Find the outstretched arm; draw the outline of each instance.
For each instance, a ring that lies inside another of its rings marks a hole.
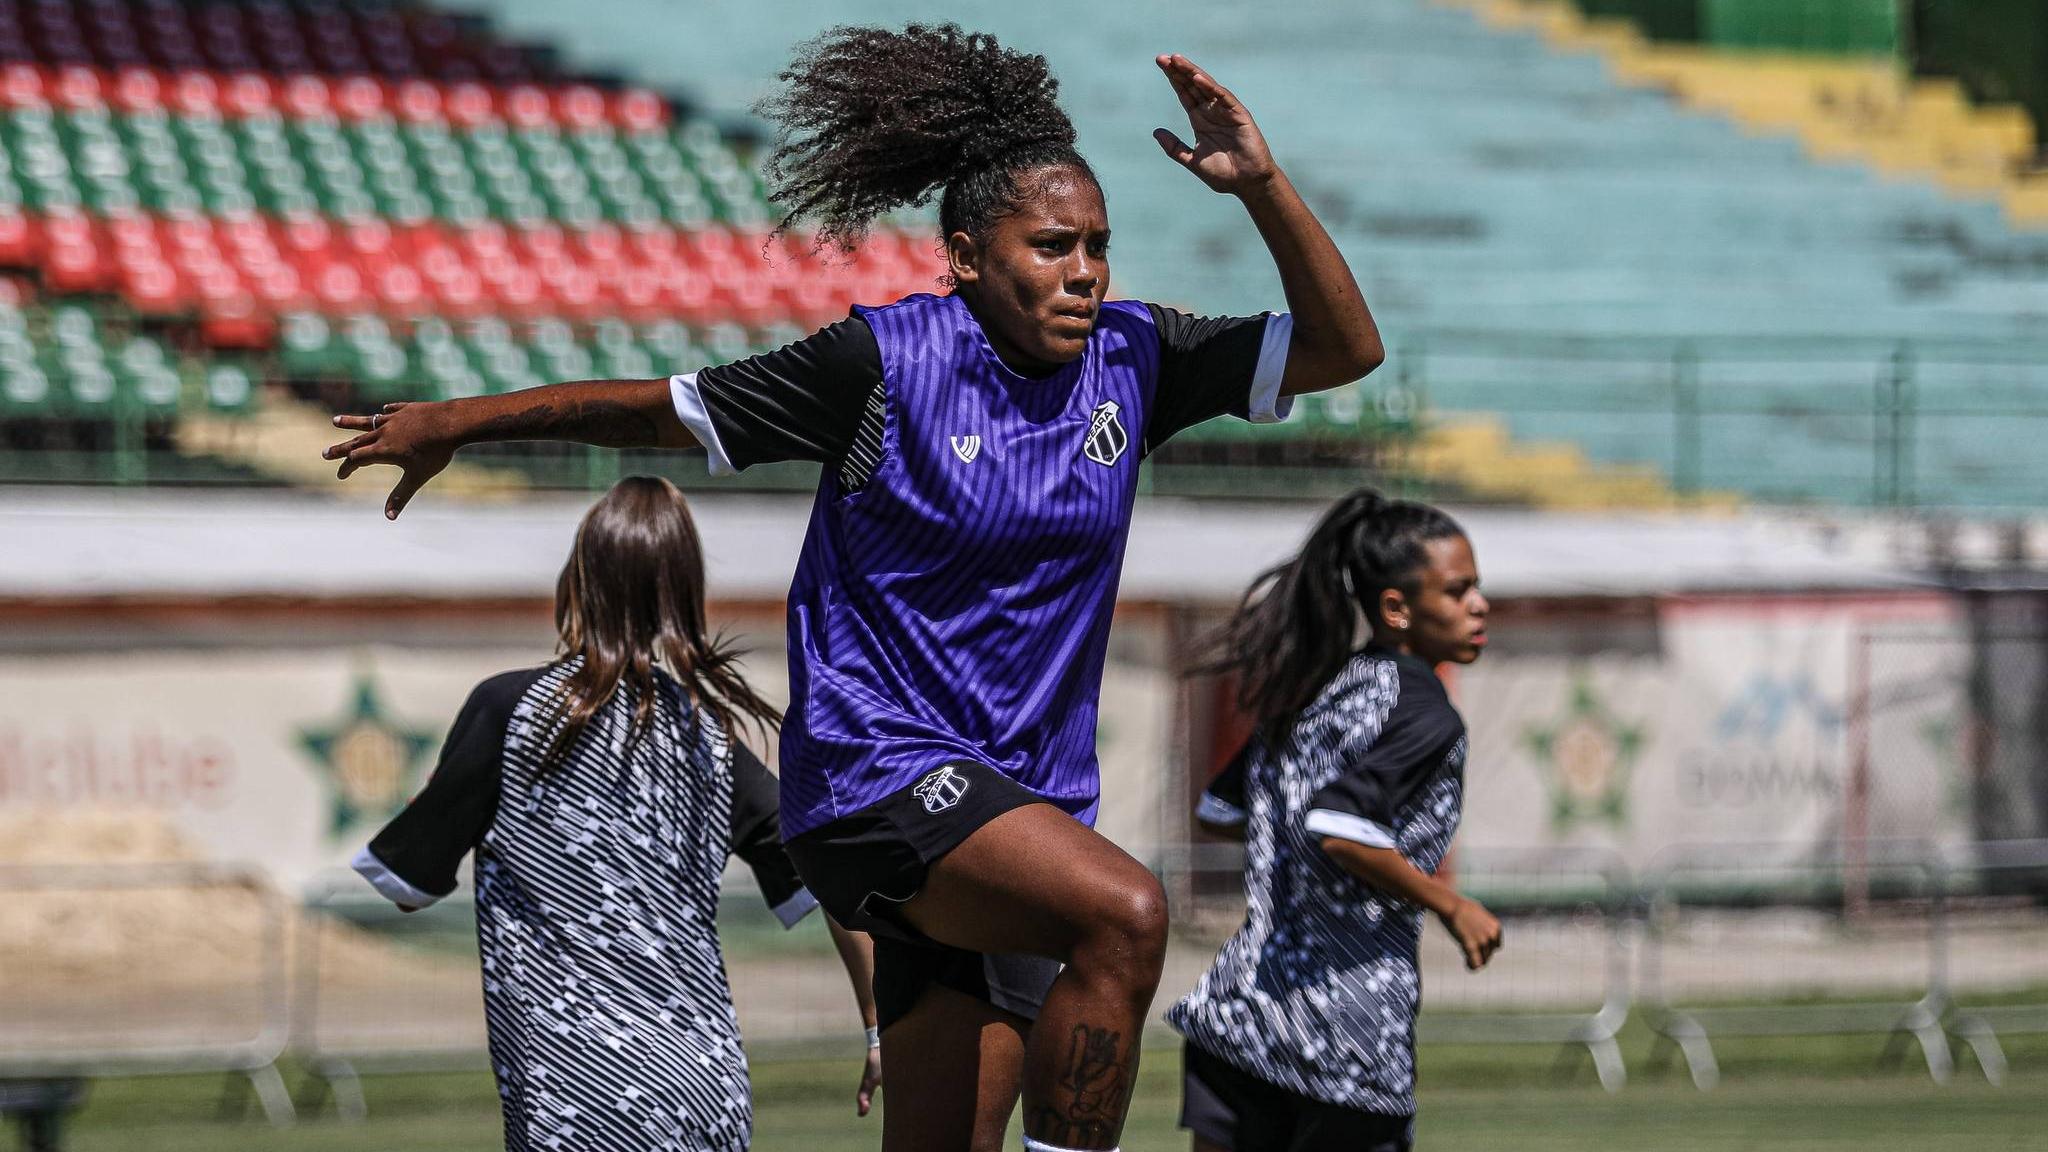
[[[1180,54],[1156,58],[1188,115],[1194,142],[1191,146],[1163,127],[1153,133],[1165,152],[1213,190],[1236,195],[1246,207],[1276,263],[1293,326],[1281,394],[1294,395],[1328,389],[1363,377],[1384,362],[1385,350],[1375,322],[1341,253],[1272,157],[1252,115],[1234,95]]]
[[[845,929],[828,917],[827,921],[832,937],[852,984],[858,1008],[869,1036],[876,1036],[877,1016],[873,993],[873,940],[866,934]],[[862,1077],[856,1099],[857,1114],[864,1117],[870,1113],[875,1090],[883,1083],[878,1041],[871,1039],[866,1055]]]
[[[341,461],[337,476],[344,479],[366,464],[392,464],[403,471],[384,508],[387,518],[395,519],[415,493],[448,465],[455,451],[470,444],[522,440],[570,441],[615,448],[642,447],[687,448],[698,443],[675,413],[668,379],[569,382],[497,395],[440,402],[393,403],[372,415],[335,416],[334,426],[359,434],[325,449],[324,459]]]

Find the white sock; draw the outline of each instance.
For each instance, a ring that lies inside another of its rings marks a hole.
[[[1081,1152],[1081,1150],[1072,1150],[1041,1142],[1026,1135],[1023,1138],[1023,1146],[1026,1152]],[[1119,1149],[1112,1148],[1106,1152],[1120,1152]]]

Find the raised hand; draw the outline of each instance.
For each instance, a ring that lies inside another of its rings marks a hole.
[[[1192,146],[1166,128],[1155,129],[1154,136],[1167,155],[1199,178],[1215,192],[1235,194],[1270,180],[1277,171],[1263,136],[1247,109],[1236,96],[1180,54],[1157,56],[1156,63],[1166,75],[1189,118]]]
[[[345,479],[364,465],[387,464],[399,467],[402,474],[386,501],[385,516],[394,521],[411,498],[430,480],[447,467],[458,444],[441,429],[433,404],[400,402],[385,405],[381,411],[369,416],[343,415],[334,417],[335,427],[360,433],[352,438],[324,449],[323,459],[342,461],[336,477]]]

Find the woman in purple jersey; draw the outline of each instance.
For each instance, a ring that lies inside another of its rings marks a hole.
[[[900,29],[840,28],[803,47],[768,109],[783,129],[771,165],[777,199],[830,243],[852,248],[877,216],[937,197],[950,291],[866,309],[776,352],[655,381],[595,381],[336,418],[356,436],[327,450],[344,477],[367,463],[402,467],[385,512],[391,517],[466,444],[551,438],[614,446],[703,446],[716,473],[774,460],[815,459],[825,467],[790,601],[791,695],[781,754],[783,828],[799,871],[835,920],[876,935],[875,988],[888,1086],[885,1148],[996,1148],[1021,1089],[1026,1148],[1115,1148],[1166,943],[1163,892],[1147,869],[1091,829],[1098,791],[1093,725],[1108,631],[1142,456],[1178,431],[1220,414],[1277,420],[1292,396],[1361,378],[1385,355],[1375,324],[1342,257],[1272,158],[1250,114],[1231,93],[1179,55],[1156,58],[1186,112],[1194,143],[1158,129],[1160,148],[1214,191],[1238,196],[1273,254],[1290,314],[1199,319],[1158,305],[1107,301],[1109,225],[1101,187],[1081,156],[1045,62],[950,25]]]

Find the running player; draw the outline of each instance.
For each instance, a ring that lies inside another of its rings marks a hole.
[[[459,860],[472,851],[490,1049],[510,1149],[658,1148],[740,1152],[748,1146],[752,1115],[747,1076],[715,923],[720,879],[731,853],[748,861],[774,914],[788,927],[816,906],[780,845],[775,778],[731,733],[740,718],[771,726],[778,717],[736,674],[732,653],[705,635],[702,550],[682,494],[666,480],[638,477],[622,481],[586,515],[558,584],[556,618],[563,655],[545,667],[501,674],[478,685],[456,719],[428,785],[353,861],[385,897],[412,911],[454,891]],[[867,944],[831,924],[868,1025],[874,1025]],[[865,1116],[881,1068],[872,1049],[856,1103]]]
[[[1221,657],[1210,669],[1241,674],[1240,702],[1260,723],[1242,751],[1204,795],[1197,815],[1208,828],[1247,839],[1247,917],[1193,991],[1167,1014],[1186,1039],[1182,1125],[1192,1130],[1195,1152],[1403,1152],[1413,1141],[1414,1019],[1420,996],[1417,953],[1424,909],[1440,917],[1475,971],[1501,946],[1501,926],[1491,914],[1435,875],[1460,819],[1465,729],[1433,668],[1476,661],[1484,647],[1487,607],[1470,543],[1457,523],[1436,508],[1360,491],[1342,500],[1321,520],[1298,557],[1259,576],[1219,643]],[[1360,614],[1368,621],[1369,643],[1354,651]]]
[[[1244,104],[1182,55],[1156,58],[1187,114],[1194,143],[1158,129],[1161,149],[1213,190],[1238,197],[1273,254],[1291,314],[1206,319],[1131,301],[1108,302],[1108,213],[1044,62],[952,25],[838,29],[803,47],[768,109],[782,129],[771,165],[777,199],[830,243],[853,247],[878,215],[937,198],[951,291],[867,309],[777,352],[660,381],[589,382],[336,419],[358,435],[327,450],[344,477],[367,463],[403,468],[385,511],[391,516],[464,445],[490,440],[567,439],[610,445],[704,445],[716,473],[785,458],[819,460],[825,470],[788,604],[792,702],[780,749],[784,831],[798,868],[836,919],[877,935],[876,992],[890,1089],[883,1139],[888,1149],[996,1149],[1021,1087],[1027,1148],[1107,1149],[1117,1144],[1165,945],[1164,893],[1147,869],[1091,829],[1099,788],[1094,748],[1100,677],[1142,456],[1180,430],[1220,414],[1273,421],[1294,396],[1361,378],[1384,359],[1380,336],[1344,260],[1275,162]]]

